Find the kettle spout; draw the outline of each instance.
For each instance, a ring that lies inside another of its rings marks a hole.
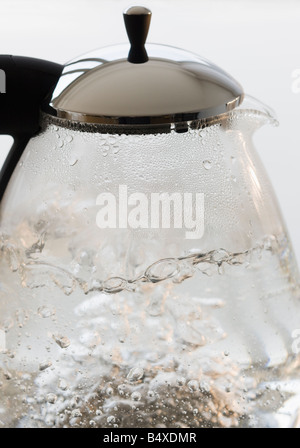
[[[279,124],[275,112],[271,108],[250,95],[245,95],[244,100],[240,107],[235,110],[236,114],[242,119],[242,117],[246,118],[249,126],[249,116],[251,116],[251,122],[253,126],[253,132],[257,130],[264,125],[267,124],[274,126],[278,126]]]

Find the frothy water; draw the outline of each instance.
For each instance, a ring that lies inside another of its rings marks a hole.
[[[298,426],[300,389],[299,357],[292,352],[292,331],[299,326],[299,289],[288,241],[285,235],[269,236],[247,251],[232,253],[223,248],[205,253],[193,250],[174,258],[166,258],[147,265],[136,265],[130,271],[136,275],[99,278],[95,276],[94,260],[89,251],[82,252],[76,262],[63,265],[60,258],[42,256],[48,245],[43,235],[26,250],[9,236],[1,235],[1,328],[6,334],[6,346],[0,354],[1,382],[0,426],[35,427],[219,427]],[[64,252],[62,240],[58,251]]]

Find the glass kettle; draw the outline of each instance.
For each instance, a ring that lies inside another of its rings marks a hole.
[[[100,49],[63,65],[22,57],[0,56],[0,67],[6,74],[6,93],[0,97],[0,133],[14,136],[14,144],[1,172],[0,245],[0,427],[143,427],[147,428],[248,427],[297,427],[300,421],[300,381],[299,358],[294,336],[299,324],[299,275],[289,237],[270,183],[252,142],[252,135],[264,124],[278,124],[269,109],[244,93],[240,84],[218,67],[194,54],[164,45],[145,44],[152,12],[142,7],[131,7],[123,13],[130,43]]]

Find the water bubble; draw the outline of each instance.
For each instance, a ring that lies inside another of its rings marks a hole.
[[[52,362],[48,360],[44,360],[46,361],[42,361],[39,365],[39,370],[42,371],[43,371],[52,366]]]
[[[190,380],[187,384],[188,387],[191,392],[194,392],[199,390],[199,384],[197,380]]]
[[[60,335],[54,335],[52,336],[55,342],[62,348],[66,348],[70,345],[70,341],[66,336]]]
[[[131,395],[132,400],[136,401],[140,401],[141,399],[141,395],[140,393],[136,391],[137,392],[133,392]]]
[[[92,427],[96,427],[96,422],[94,420],[90,420],[89,425]]]
[[[80,409],[74,409],[71,413],[71,418],[77,418],[82,417],[82,413],[81,413]]]
[[[180,378],[177,378],[176,382],[179,387],[180,385],[180,387],[185,385],[186,381],[187,380],[183,377],[178,377]]]
[[[218,250],[214,251],[211,257],[212,261],[217,262],[215,263],[220,263],[226,261],[230,258],[230,254],[225,250],[223,249]]]
[[[113,391],[112,387],[107,387],[106,390],[106,394],[110,396],[113,395]]]
[[[155,392],[150,390],[150,392],[149,390],[147,394],[148,398],[154,398],[155,396]]]
[[[61,148],[63,147],[64,143],[64,141],[63,140],[59,140],[57,144],[58,147]]]
[[[41,306],[43,307],[39,307],[37,313],[38,311],[39,316],[43,318],[48,318],[54,315],[55,315],[56,311],[55,308],[51,308],[47,306]]]
[[[208,160],[204,160],[206,161],[203,161],[203,165],[206,170],[210,170],[212,167],[212,162]]]
[[[6,372],[3,372],[4,378],[7,380],[11,380],[12,378],[12,374],[8,371],[4,371]]]
[[[61,379],[58,384],[59,389],[63,390],[64,391],[68,389],[68,385],[66,381],[63,379]]]
[[[111,293],[115,293],[123,291],[126,287],[127,281],[123,279],[120,277],[112,277],[110,278],[104,282],[103,287],[105,292]]]
[[[73,138],[71,135],[66,136],[66,139],[65,139],[67,143],[68,143],[72,142]]]
[[[47,393],[46,400],[47,402],[51,404],[54,404],[57,400],[57,396],[55,394],[51,393],[49,393],[48,395]]]
[[[128,375],[127,374],[127,379],[130,381],[135,382],[133,381],[138,381],[142,379],[144,375],[144,370],[141,368],[137,367],[132,369],[131,369]]]
[[[180,269],[177,261],[171,258],[169,259],[164,259],[157,262],[153,264],[146,270],[145,275],[148,279],[150,282],[154,283],[168,279],[173,277],[179,273]]]
[[[107,423],[111,424],[115,423],[116,419],[114,416],[110,416],[108,417],[107,418]]]

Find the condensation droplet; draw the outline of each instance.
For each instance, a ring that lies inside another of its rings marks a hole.
[[[78,163],[78,159],[77,158],[73,158],[69,161],[69,165],[72,167],[74,166]]]
[[[212,167],[212,162],[208,160],[204,160],[206,161],[203,161],[203,165],[206,170],[210,170]]]

